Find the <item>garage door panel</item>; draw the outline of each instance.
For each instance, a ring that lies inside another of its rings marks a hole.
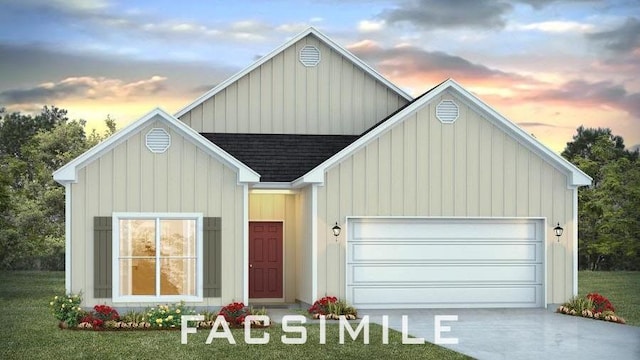
[[[424,307],[445,308],[468,307],[534,307],[539,306],[537,300],[540,295],[541,287],[533,286],[503,287],[468,287],[464,288],[448,287],[358,287],[353,289],[351,295],[354,303],[358,304],[358,308],[381,308],[388,307],[388,304],[393,304],[395,308],[417,308]]]
[[[545,257],[543,219],[418,218],[397,218],[359,218],[349,219],[347,227],[347,300],[357,307],[380,308],[435,307],[544,307],[544,263]]]
[[[363,219],[353,230],[351,240],[355,242],[360,241],[387,241],[391,239],[402,240],[410,240],[414,239],[420,241],[431,240],[464,239],[502,241],[537,241],[538,236],[535,224],[525,220],[512,220],[485,222],[478,221],[471,223],[467,220],[445,219],[434,219],[425,224],[413,219]]]
[[[350,262],[386,261],[402,262],[429,261],[447,262],[492,261],[504,261],[508,262],[521,261],[534,261],[541,258],[542,254],[541,244],[532,244],[528,243],[516,244],[457,243],[420,243],[408,244],[404,243],[398,244],[360,243],[350,245]]]
[[[495,284],[499,283],[514,284],[542,284],[543,270],[542,264],[536,265],[502,265],[498,266],[476,265],[463,265],[459,266],[445,265],[408,265],[404,266],[364,265],[354,265],[348,281],[350,285],[385,284],[435,284],[440,283],[475,284],[484,283]]]

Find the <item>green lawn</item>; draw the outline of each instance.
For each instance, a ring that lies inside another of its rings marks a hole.
[[[578,276],[579,290],[579,295],[585,295],[589,293],[596,292],[608,298],[614,306],[617,314],[623,317],[629,325],[640,326],[640,272],[623,271],[611,272],[602,272],[580,271]]]
[[[370,324],[370,345],[364,345],[361,337],[356,341],[346,340],[344,345],[338,344],[338,327],[334,325],[327,326],[326,345],[319,345],[319,326],[311,325],[307,326],[308,338],[306,345],[283,345],[279,339],[283,333],[277,324],[267,330],[272,340],[266,345],[245,345],[242,330],[232,330],[238,345],[229,345],[225,339],[215,339],[211,345],[204,344],[209,330],[200,330],[197,334],[189,335],[189,345],[180,345],[180,331],[151,331],[105,332],[58,330],[57,322],[50,313],[48,304],[52,296],[64,292],[64,274],[47,272],[0,272],[0,307],[2,323],[0,327],[0,359],[18,359],[119,358],[151,359],[178,358],[259,359],[374,359],[378,358],[401,359],[467,359],[464,355],[431,344],[417,345],[401,345],[401,333],[390,330],[388,346],[381,343],[381,326]],[[258,338],[265,330],[253,330]]]

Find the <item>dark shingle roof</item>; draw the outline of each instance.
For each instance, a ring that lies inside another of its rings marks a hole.
[[[261,175],[261,182],[289,182],[295,180],[335,154],[357,139],[360,136],[342,135],[303,135],[281,134],[249,134],[227,133],[202,133],[203,136],[257,172]]]
[[[438,87],[438,84],[410,102],[395,111],[359,135],[305,135],[283,134],[249,134],[227,133],[200,133],[206,138],[261,175],[261,182],[289,182],[295,180],[314,168],[353,142],[392,118],[398,113]]]

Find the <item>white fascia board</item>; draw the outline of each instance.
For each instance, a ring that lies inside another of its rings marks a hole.
[[[116,146],[126,139],[138,129],[143,126],[151,119],[157,115],[164,112],[158,108],[156,108],[133,123],[121,129],[103,141],[99,143],[76,158],[72,160],[53,173],[54,180],[62,184],[67,183],[75,183],[77,180],[77,168],[82,167]]]
[[[250,65],[219,84],[199,97],[194,101],[177,112],[174,116],[178,118],[190,111],[229,86],[265,63],[283,51],[310,34],[314,35],[333,49],[350,60],[357,65],[363,70],[393,90],[399,95],[409,101],[414,100],[411,96],[391,82],[375,70],[344,48],[313,27],[309,27],[291,39],[256,61]]]
[[[77,169],[86,165],[126,140],[138,130],[143,127],[152,120],[157,119],[163,120],[170,127],[190,141],[203,149],[209,154],[217,158],[233,168],[237,169],[238,175],[238,182],[242,183],[259,182],[260,175],[247,166],[216,145],[206,139],[194,130],[171,115],[160,108],[156,108],[138,120],[117,132],[102,142],[98,144],[53,173],[54,180],[62,184],[76,182],[77,180]]]
[[[366,63],[361,60],[350,52],[316,29],[311,26],[310,32],[324,42],[330,45],[336,51],[356,64],[363,70],[393,90],[399,95],[408,101],[412,101],[413,97],[388,80],[381,74]]]
[[[258,182],[260,177],[259,174],[221,148],[205,138],[193,129],[174,117],[160,109],[162,117],[168,122],[168,124],[184,136],[189,139],[197,145],[207,150],[208,153],[229,165],[229,166],[237,169],[238,173],[238,183],[245,183]]]
[[[586,186],[591,184],[591,178],[574,165],[551,150],[475,96],[452,79],[448,79],[411,104],[407,106],[392,117],[369,132],[304,175],[293,182],[294,185],[304,183],[320,184],[324,183],[324,172],[377,137],[418,109],[448,89],[453,89],[459,96],[484,112],[506,131],[519,141],[530,145],[533,150],[541,156],[563,168],[568,174],[569,186]]]
[[[285,190],[292,189],[292,183],[290,182],[261,182],[253,184],[252,183],[251,189],[253,190],[257,189],[272,190]]]
[[[535,152],[562,167],[569,173],[569,186],[586,186],[591,185],[592,179],[586,174],[570,162],[554,152],[535,138],[515,124],[507,119],[490,106],[464,88],[453,79],[449,79],[444,83],[454,89],[467,100],[472,102],[472,104],[479,108],[498,121],[503,128],[508,131],[517,138],[532,146]]]

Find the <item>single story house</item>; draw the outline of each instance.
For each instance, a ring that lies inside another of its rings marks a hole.
[[[359,308],[504,307],[540,307],[565,301],[577,293],[577,210],[578,188],[592,183],[587,175],[535,139],[450,78],[415,99],[319,31],[311,27],[189,104],[173,116],[157,108],[56,171],[53,176],[66,190],[66,291],[84,293],[84,306],[99,304],[134,307],[184,300],[192,306],[220,306],[236,300],[247,304],[311,302],[325,295],[339,296]],[[560,237],[554,235],[555,226],[565,229]]]

